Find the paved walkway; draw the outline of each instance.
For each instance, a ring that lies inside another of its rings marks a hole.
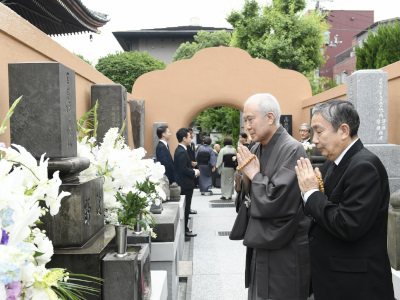
[[[192,209],[197,210],[198,214],[192,215],[192,228],[193,232],[198,234],[193,241],[193,271],[191,291],[191,300],[242,300],[247,299],[247,291],[244,286],[245,254],[246,248],[243,246],[242,241],[231,241],[228,236],[217,236],[216,231],[231,231],[236,215],[235,207],[221,208],[211,208],[210,204],[233,204],[234,201],[220,200],[221,194],[219,189],[213,189],[214,196],[202,196],[197,188],[195,189],[192,201]]]

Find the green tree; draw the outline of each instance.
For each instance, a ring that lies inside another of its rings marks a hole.
[[[364,69],[378,69],[400,60],[400,24],[396,19],[396,21],[386,26],[379,26],[378,30],[375,35],[371,30],[369,33],[367,39],[363,44],[361,49],[358,45],[356,49],[357,60],[356,65],[357,70]]]
[[[172,62],[184,59],[188,59],[192,58],[195,53],[200,50],[206,48],[210,47],[223,46],[228,46],[231,40],[231,33],[227,32],[224,30],[212,32],[207,32],[202,30],[197,33],[194,37],[195,42],[189,43],[191,42],[182,43],[175,53]]]
[[[74,53],[75,55],[90,65],[93,66],[92,64],[88,59],[84,58],[84,56],[80,54]]]
[[[226,19],[234,28],[230,45],[236,47],[246,50],[253,57],[266,59],[274,63],[281,68],[295,70],[303,73],[312,71],[321,66],[325,63],[324,52],[320,50],[324,45],[325,38],[323,34],[329,27],[325,20],[325,16],[315,12],[311,11],[306,14],[302,12],[306,5],[305,0],[272,0],[272,3],[265,6],[261,6],[254,0],[246,0],[242,11],[232,11]]]
[[[162,70],[166,68],[166,63],[154,58],[146,51],[140,53],[136,51],[134,52],[117,52],[114,54],[108,54],[107,56],[100,58],[95,68],[100,72],[111,80],[124,86],[130,94],[132,87],[137,78],[146,73],[156,70]]]
[[[315,71],[310,71],[312,72],[305,72],[304,74],[310,82],[312,90],[312,95],[316,95],[339,85],[329,77],[321,76],[317,76]]]
[[[202,131],[206,132],[209,136],[212,130],[221,133],[225,136],[230,136],[234,141],[234,145],[238,144],[237,143],[240,130],[240,112],[234,108],[228,107],[214,107],[203,111],[196,117],[192,123],[194,126],[198,126],[202,128]]]

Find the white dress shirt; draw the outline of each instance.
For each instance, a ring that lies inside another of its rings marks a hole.
[[[348,151],[355,143],[355,142],[360,139],[358,138],[352,142],[336,159],[334,162],[336,165],[337,167],[341,161],[342,160],[344,156]],[[304,203],[304,205],[305,205],[310,195],[316,191],[320,190],[318,189],[312,189],[308,191],[303,195],[302,195]]]
[[[160,140],[163,144],[164,142],[164,144],[168,149],[168,145],[167,142],[161,139]]]

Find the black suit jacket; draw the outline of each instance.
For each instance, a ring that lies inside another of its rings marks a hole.
[[[156,149],[156,155],[157,159],[161,164],[165,166],[166,172],[165,170],[165,174],[168,178],[170,184],[171,184],[175,181],[174,170],[174,165],[173,160],[171,154],[169,150],[163,142],[159,141],[157,146]]]
[[[193,163],[194,162],[196,161],[195,156],[195,147],[194,143],[191,143],[190,146],[187,147],[187,151],[190,159]]]
[[[195,172],[191,165],[191,161],[189,157],[188,152],[181,146],[179,144],[175,151],[174,157],[174,161],[175,179],[179,186],[183,189],[194,189],[195,185]]]
[[[324,184],[326,194],[317,191],[310,196],[304,208],[305,213],[313,220],[309,231],[311,272],[315,299],[328,300],[334,299],[347,300],[383,300],[394,299],[391,270],[387,252],[387,230],[388,208],[390,194],[387,173],[379,158],[365,148],[359,139],[349,150]],[[321,169],[323,178],[330,172],[331,162],[327,161]]]

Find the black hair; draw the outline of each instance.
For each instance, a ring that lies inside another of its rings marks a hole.
[[[187,136],[189,132],[187,128],[181,128],[177,131],[176,136],[177,138],[179,143],[182,142],[183,138],[187,137]]]
[[[210,145],[212,140],[211,139],[209,136],[205,136],[203,139],[204,144]]]
[[[162,134],[165,133],[168,128],[168,126],[161,126],[157,128],[157,135],[160,140],[162,138]]]
[[[246,133],[240,133],[240,136],[245,139],[249,138],[248,137]]]
[[[223,142],[224,146],[229,145],[233,145],[233,141],[232,138],[228,137],[226,137]]]
[[[318,113],[320,113],[322,117],[330,123],[335,131],[336,132],[342,124],[347,124],[350,129],[350,137],[353,137],[357,135],[360,123],[360,119],[357,111],[354,106],[351,102],[346,100],[335,99],[323,103],[317,104],[312,110],[312,114],[313,116]]]

